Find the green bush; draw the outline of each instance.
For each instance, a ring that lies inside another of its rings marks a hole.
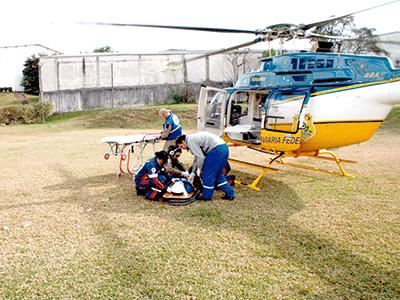
[[[5,125],[14,124],[30,124],[42,121],[44,119],[50,116],[52,109],[50,103],[40,104],[41,103],[36,103],[32,105],[20,105],[8,106],[0,108],[0,124],[7,124]]]
[[[195,98],[191,93],[191,92],[188,86],[183,86],[173,91],[170,97],[171,101],[173,104],[190,103],[194,103],[196,102]]]
[[[181,96],[177,94],[173,94],[172,97],[172,103],[174,104],[178,104],[183,102],[182,98]]]

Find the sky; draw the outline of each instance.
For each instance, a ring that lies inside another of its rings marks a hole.
[[[157,0],[95,0],[50,0],[7,0],[1,3],[3,13],[0,22],[1,33],[0,46],[40,43],[65,54],[75,54],[92,52],[96,48],[107,45],[119,53],[138,53],[155,52],[170,49],[205,50],[221,49],[255,39],[253,34],[231,34],[192,32],[175,30],[79,25],[75,22],[101,22],[134,23],[189,26],[245,29],[251,30],[264,28],[272,24],[283,23],[306,24],[345,14],[381,4],[390,0],[351,1],[347,0],[324,1],[320,0],[252,1],[203,0],[199,1]],[[400,1],[368,12],[357,14],[355,20],[358,27],[366,26],[376,28],[378,33],[386,33],[400,30],[400,20],[399,15]],[[287,44],[286,48],[304,48],[304,43],[294,41]],[[251,48],[260,49],[268,49],[268,44],[261,43]]]

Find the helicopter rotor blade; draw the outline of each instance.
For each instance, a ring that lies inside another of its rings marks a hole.
[[[337,20],[350,16],[363,12],[365,12],[374,9],[391,4],[396,3],[394,2],[399,2],[400,0],[396,0],[388,2],[382,4],[371,7],[357,11],[344,15],[321,21],[313,23],[302,25],[298,26],[301,27],[299,28],[305,31],[310,29],[314,27],[322,26],[323,25],[328,24]]]
[[[381,40],[380,41],[379,36],[373,36],[369,38],[355,38],[340,36],[336,36],[326,35],[314,33],[311,33],[306,36],[309,37],[324,38],[329,39],[347,41],[366,41],[374,39],[372,38],[376,38],[378,39],[374,40],[376,43],[389,44],[400,45],[400,41]]]
[[[189,62],[197,60],[202,58],[211,56],[227,52],[241,48],[250,46],[258,43],[264,41],[264,39],[262,38],[258,38],[252,41],[240,44],[227,48],[226,48],[211,52],[191,58],[184,60],[187,62]]]
[[[96,25],[107,26],[130,27],[135,27],[154,28],[169,29],[190,30],[210,32],[227,33],[237,33],[256,34],[259,32],[255,30],[230,29],[224,28],[199,27],[193,26],[175,26],[165,25],[143,24],[138,24],[120,23],[116,23],[94,22],[78,22],[79,24],[84,25]]]

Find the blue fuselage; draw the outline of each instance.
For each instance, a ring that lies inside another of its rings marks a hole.
[[[367,83],[380,83],[400,77],[400,69],[394,69],[387,57],[361,55],[322,53],[293,53],[262,59],[260,70],[243,75],[237,82],[232,91],[239,89],[269,89],[271,90],[279,88],[309,88],[314,92],[341,87]]]

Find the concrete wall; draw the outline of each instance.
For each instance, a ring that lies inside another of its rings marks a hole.
[[[205,52],[167,52],[155,54],[96,54],[76,56],[54,56],[42,57],[40,61],[40,71],[41,101],[46,102],[52,102],[55,112],[67,112],[99,108],[122,107],[160,103],[168,101],[176,94],[181,94],[183,88],[188,89],[190,96],[197,98],[201,83],[207,82],[214,86],[225,86],[231,82],[234,77],[233,65],[229,61],[233,56],[239,58],[239,63],[245,56],[246,64],[240,67],[240,74],[257,66],[260,52],[245,52],[233,55],[219,55],[190,62],[185,61]]]
[[[70,90],[52,91],[43,93],[42,102],[52,102],[54,112],[68,112],[102,108],[109,108],[128,107],[146,105],[152,105],[165,102],[173,96],[182,94],[184,88],[188,89],[188,93],[193,96],[199,95],[200,84],[189,83],[184,86],[170,84],[156,85],[136,86],[108,88],[91,88]],[[230,83],[218,83],[212,82],[211,85],[222,88],[225,87]]]

